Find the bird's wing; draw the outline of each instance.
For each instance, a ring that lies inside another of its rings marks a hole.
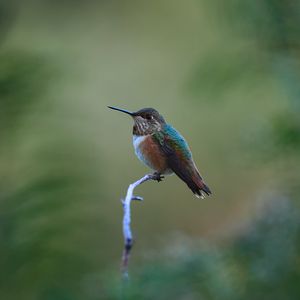
[[[166,125],[164,129],[165,133],[159,132],[155,133],[154,137],[160,145],[161,150],[166,156],[169,167],[174,171],[176,175],[184,181],[192,191],[195,195],[202,196],[201,190],[202,190],[209,195],[210,191],[203,181],[193,161],[191,152],[187,143],[183,137],[173,128],[169,125]]]

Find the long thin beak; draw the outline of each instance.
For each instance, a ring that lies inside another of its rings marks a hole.
[[[133,113],[129,111],[115,107],[111,106],[109,106],[107,107],[113,110],[119,111],[130,115],[133,116]]]

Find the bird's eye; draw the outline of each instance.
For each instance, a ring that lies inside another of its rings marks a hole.
[[[146,114],[145,117],[147,120],[151,120],[152,119],[152,115],[148,114]]]

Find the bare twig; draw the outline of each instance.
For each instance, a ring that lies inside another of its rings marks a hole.
[[[123,278],[128,280],[128,265],[130,253],[133,245],[133,238],[131,229],[130,225],[131,221],[131,216],[130,205],[132,200],[137,200],[142,202],[143,198],[133,195],[133,192],[136,187],[145,182],[150,180],[154,180],[161,181],[163,177],[156,173],[152,174],[148,174],[143,177],[135,182],[129,185],[126,196],[125,200],[122,200],[123,208],[124,212],[123,221],[124,248],[122,257],[122,261],[121,265]]]

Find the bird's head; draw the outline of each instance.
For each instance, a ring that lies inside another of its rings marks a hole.
[[[159,114],[159,112],[152,108],[144,108],[135,112],[131,112],[126,110],[110,106],[107,106],[111,109],[119,111],[128,114],[133,118],[134,122],[133,130],[133,134],[138,135],[144,135],[151,134],[157,131],[161,130],[162,126],[165,122],[164,118]]]

